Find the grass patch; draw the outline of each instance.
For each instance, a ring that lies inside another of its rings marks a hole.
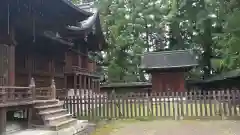
[[[105,124],[104,126],[100,127],[99,126],[96,130],[92,135],[108,135],[116,128],[114,124]]]
[[[95,132],[91,135],[108,135],[113,132],[119,130],[121,128],[121,124],[132,123],[137,121],[133,119],[128,119],[130,120],[118,120],[104,121],[100,121],[97,123],[97,127]]]

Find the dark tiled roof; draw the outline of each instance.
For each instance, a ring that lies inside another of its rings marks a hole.
[[[226,72],[216,75],[215,75],[204,80],[204,82],[208,82],[219,81],[227,79],[235,78],[240,76],[240,69],[235,69],[237,70],[234,70]]]
[[[118,88],[133,87],[147,87],[153,85],[151,83],[147,82],[128,82],[126,83],[115,83],[105,84],[101,85],[101,88]]]
[[[194,56],[191,52],[190,50],[176,50],[174,51],[170,51],[152,52],[143,54],[142,61],[140,68],[149,70],[150,69],[166,69],[171,68],[188,67],[196,66],[198,65],[197,61]]]
[[[233,79],[239,77],[240,77],[240,69],[235,69],[237,70],[233,70],[231,71],[225,72],[218,74],[210,76],[207,78],[203,80],[188,80],[188,83],[191,84],[198,84],[211,83],[219,81],[222,81],[228,79]]]

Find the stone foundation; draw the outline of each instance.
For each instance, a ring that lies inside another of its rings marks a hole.
[[[88,121],[83,121],[79,120],[76,124],[68,128],[63,129],[58,131],[52,131],[40,129],[30,129],[19,131],[16,133],[10,134],[13,135],[89,135],[93,132],[95,131],[95,126],[96,128],[95,124],[88,123]]]

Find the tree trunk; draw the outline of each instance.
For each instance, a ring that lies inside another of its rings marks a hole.
[[[211,73],[211,61],[210,61],[211,59],[212,51],[211,47],[212,43],[212,38],[211,27],[212,23],[210,18],[209,18],[204,21],[204,31],[202,39],[203,43],[203,51],[204,49],[203,58],[203,64],[204,78],[208,77]]]

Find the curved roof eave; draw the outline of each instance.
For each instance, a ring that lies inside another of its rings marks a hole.
[[[97,18],[99,15],[98,11],[96,8],[95,10],[92,15],[93,16],[88,17],[87,19],[80,22],[78,22],[78,26],[67,26],[68,31],[69,30],[76,31],[83,31],[87,29],[91,28],[95,25]]]
[[[80,8],[79,6],[74,5],[71,1],[67,0],[60,0],[62,1],[72,8],[79,12],[80,12],[85,15],[88,16],[90,16],[94,13],[92,13]]]

